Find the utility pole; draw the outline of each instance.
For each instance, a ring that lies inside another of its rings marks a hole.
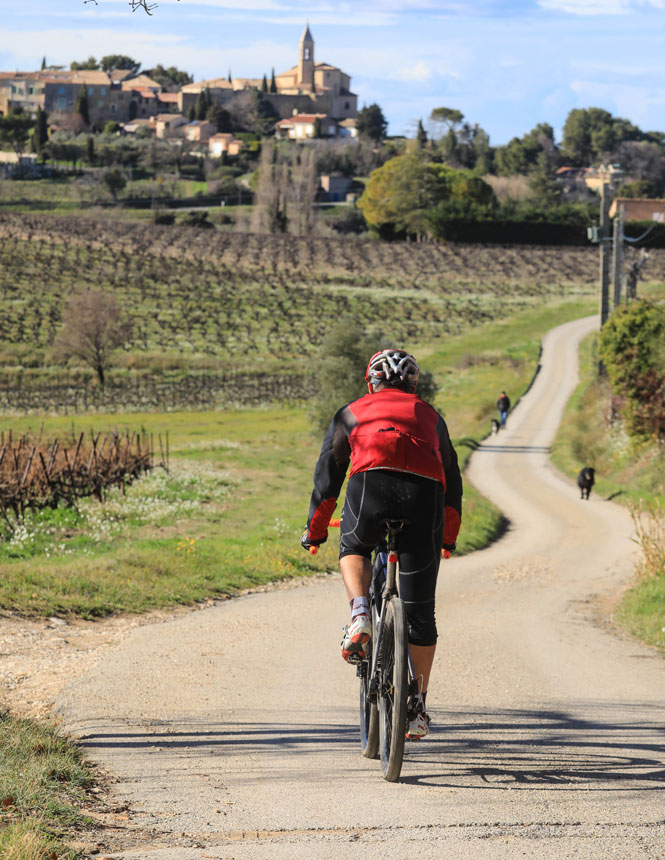
[[[623,236],[625,212],[624,205],[618,207],[614,220],[613,230],[612,261],[613,285],[614,289],[613,302],[613,309],[616,309],[621,304],[621,297],[623,277]]]
[[[600,187],[600,220],[598,234],[598,239],[600,247],[600,323],[601,329],[609,316],[609,295],[610,271],[612,252],[611,246],[612,242],[609,227],[609,211],[611,203],[613,190],[610,176],[604,178]]]

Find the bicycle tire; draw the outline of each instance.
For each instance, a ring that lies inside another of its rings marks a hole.
[[[387,603],[381,641],[381,681],[379,695],[380,752],[384,779],[393,782],[398,781],[403,761],[407,720],[408,676],[408,648],[406,615],[403,603],[399,598],[394,597]]]
[[[360,679],[360,734],[362,755],[369,759],[376,759],[379,749],[379,716],[377,702],[371,703],[368,698],[369,694],[370,674],[372,663],[372,651],[375,640],[376,620],[376,611],[374,602],[372,601],[371,613],[372,619],[372,635],[363,674]]]

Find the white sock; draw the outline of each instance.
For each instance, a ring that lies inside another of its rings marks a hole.
[[[369,600],[365,597],[357,597],[352,600],[351,615],[352,622],[354,618],[359,615],[365,615],[369,616]]]

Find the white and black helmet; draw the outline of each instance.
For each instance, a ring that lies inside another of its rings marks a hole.
[[[411,392],[415,390],[420,372],[418,365],[414,357],[405,351],[397,349],[386,349],[373,355],[369,361],[366,372],[366,381],[374,388],[382,382],[388,385],[402,387]]]

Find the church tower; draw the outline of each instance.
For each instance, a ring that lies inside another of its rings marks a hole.
[[[311,89],[314,84],[314,42],[308,24],[300,41],[300,48],[298,68],[298,87]]]

